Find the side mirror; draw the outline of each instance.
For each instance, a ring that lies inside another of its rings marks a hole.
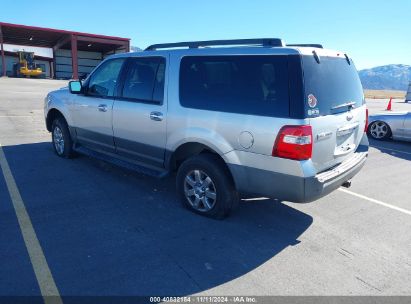
[[[70,93],[75,94],[80,94],[82,91],[82,85],[81,81],[70,81],[69,84],[69,89]]]

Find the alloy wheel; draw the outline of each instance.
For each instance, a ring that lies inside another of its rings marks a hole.
[[[214,182],[212,180],[204,171],[200,170],[191,170],[186,176],[184,180],[184,190],[185,196],[188,201],[193,208],[201,212],[206,212],[212,209],[216,205],[217,194]]]
[[[370,132],[373,138],[374,137],[376,139],[381,139],[386,137],[389,131],[389,127],[388,126],[385,122],[379,121],[373,123],[370,128]]]
[[[64,153],[64,149],[65,145],[64,138],[62,131],[59,126],[56,126],[53,131],[53,135],[54,145],[56,150],[59,155],[61,155]]]

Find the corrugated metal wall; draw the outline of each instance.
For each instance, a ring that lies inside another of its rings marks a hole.
[[[114,50],[116,51],[111,51],[104,54],[103,59],[104,59],[112,55],[121,53],[125,53],[127,51],[123,50]]]
[[[13,65],[18,62],[18,58],[16,57],[9,56],[5,56],[6,68],[6,75],[8,76],[12,76],[13,72]]]
[[[410,81],[407,94],[406,97],[406,102],[410,102],[409,101],[411,102],[411,81]]]
[[[109,56],[118,53],[124,53],[124,50],[118,50],[103,54],[99,52],[94,52],[78,51],[78,68],[79,76],[82,76],[84,74],[88,74],[104,59]],[[73,73],[72,68],[72,61],[71,50],[60,49],[55,52],[55,77],[58,79],[71,79]],[[6,67],[8,76],[12,75],[13,68],[13,64],[17,62],[17,57],[6,56]],[[35,62],[45,68],[46,77],[52,77],[49,62],[40,60],[35,60]],[[0,72],[1,70],[1,59],[0,61]]]
[[[70,79],[73,73],[72,68],[72,61],[71,50],[58,49],[55,53],[55,71],[57,79]],[[78,67],[79,77],[83,74],[88,74],[101,62],[103,58],[102,53],[94,52],[78,51]]]

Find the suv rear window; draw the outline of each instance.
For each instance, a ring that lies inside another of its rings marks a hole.
[[[287,56],[268,56],[190,56],[182,58],[180,69],[180,101],[182,106],[190,108],[265,116],[288,117],[289,113],[288,75],[287,62]]]
[[[313,55],[302,55],[304,77],[305,97],[306,112],[309,116],[313,116],[335,114],[341,112],[348,111],[349,106],[337,107],[352,102],[354,107],[358,107],[364,104],[363,89],[356,69],[351,59],[349,65],[346,58],[330,57],[320,57],[320,63],[317,63]],[[315,106],[311,107],[308,104],[309,95],[313,95],[317,101]]]

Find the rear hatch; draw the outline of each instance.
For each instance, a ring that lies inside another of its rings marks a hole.
[[[366,121],[366,109],[362,86],[356,69],[352,60],[342,53],[319,49],[315,49],[302,56],[302,64],[304,79],[305,101],[305,112],[312,128],[313,140],[312,160],[317,172],[323,171],[341,163],[355,152],[364,134],[364,129]]]

